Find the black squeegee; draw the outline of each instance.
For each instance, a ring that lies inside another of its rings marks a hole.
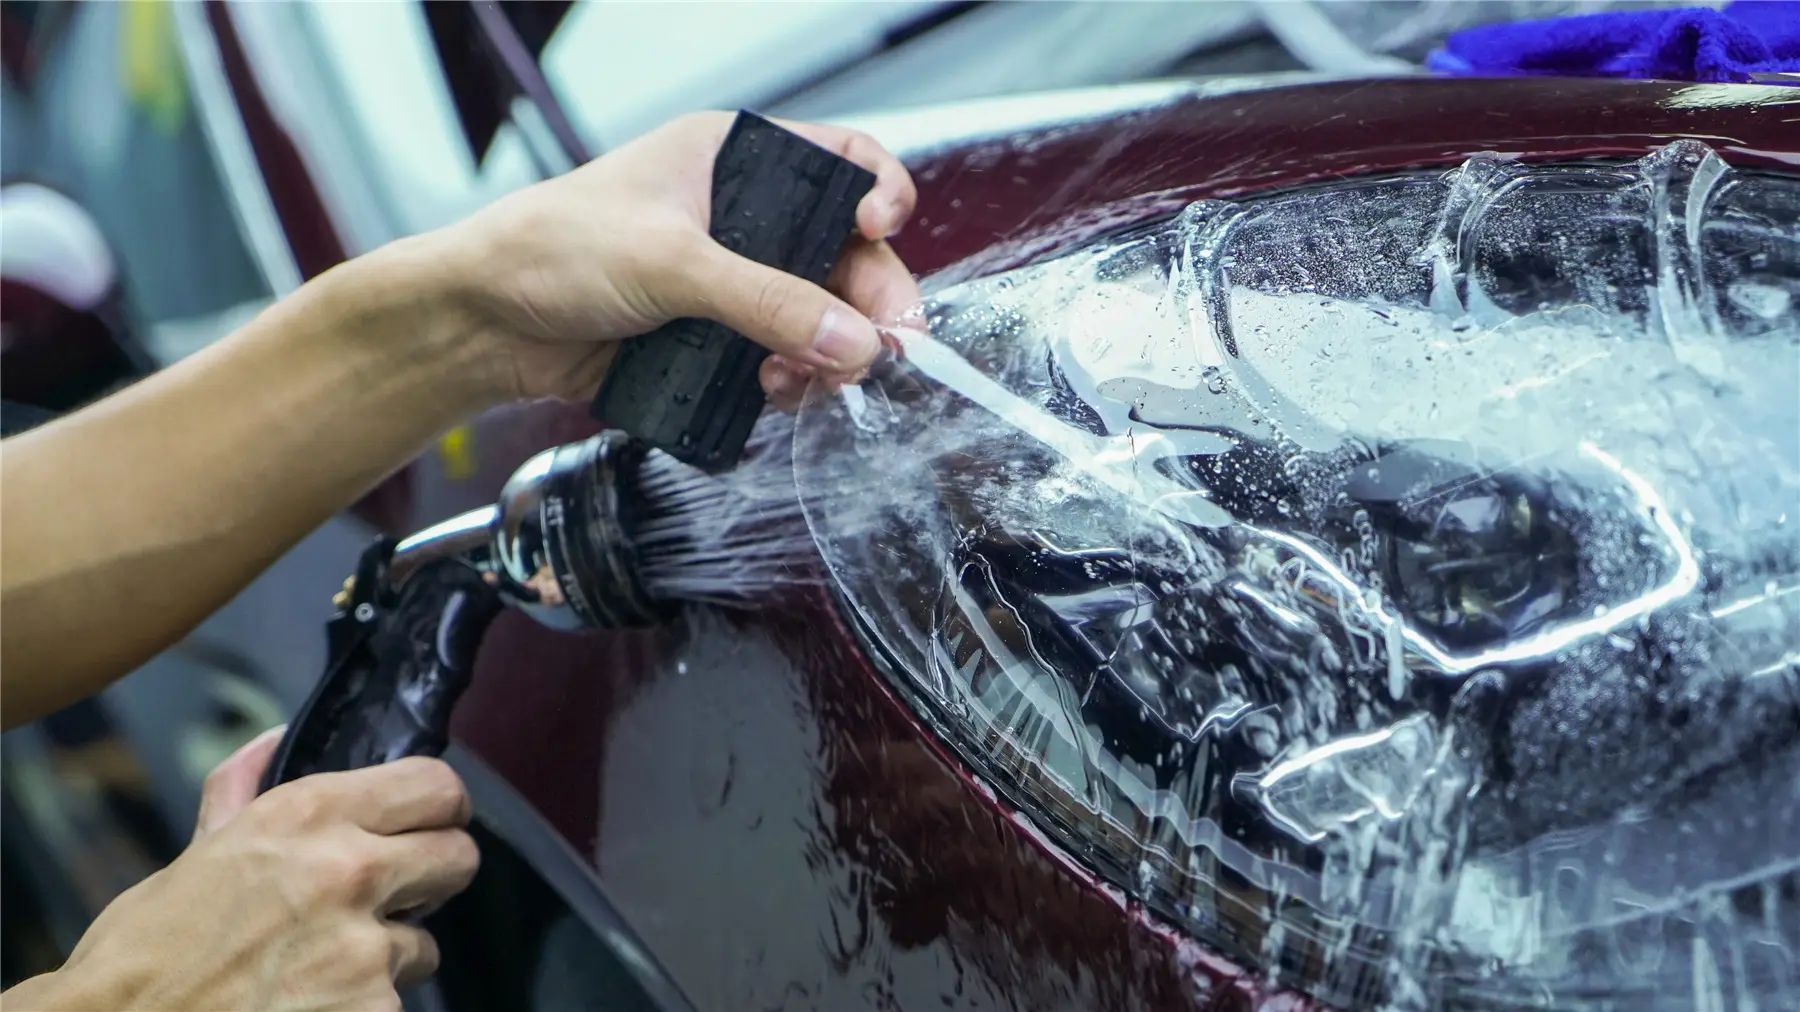
[[[690,464],[715,472],[735,466],[765,399],[756,375],[768,351],[726,326],[710,320],[683,318],[624,342],[592,405],[592,415]],[[710,232],[715,240],[736,253],[817,284],[826,279],[854,228],[857,204],[874,184],[874,174],[748,111],[739,112],[714,162]]]

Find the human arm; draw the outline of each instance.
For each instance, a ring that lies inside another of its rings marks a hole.
[[[565,176],[519,191],[456,226],[398,242],[326,272],[218,344],[99,403],[0,444],[0,606],[7,620],[0,646],[0,704],[7,727],[94,692],[178,639],[308,531],[351,502],[454,422],[511,397],[590,397],[611,360],[618,341],[680,316],[715,317],[775,350],[761,377],[773,398],[791,401],[810,373],[849,374],[867,364],[879,345],[868,316],[893,316],[918,297],[910,277],[882,240],[911,213],[913,186],[898,162],[866,137],[829,127],[789,126],[877,172],[877,186],[859,206],[858,232],[825,291],[733,255],[706,236],[711,161],[731,121],[722,113],[685,117]]]

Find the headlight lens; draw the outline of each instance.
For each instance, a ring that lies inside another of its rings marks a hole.
[[[1205,941],[1336,1002],[1413,1001],[1431,1005],[1781,1003],[1800,983],[1800,744],[1800,322],[1800,185],[1734,173],[1699,143],[1681,142],[1628,167],[1528,167],[1482,157],[1446,174],[1363,181],[1242,203],[1200,202],[1174,221],[1048,262],[935,293],[929,329],[863,387],[802,410],[795,462],[815,538],[865,636],[946,741],[1072,851]]]

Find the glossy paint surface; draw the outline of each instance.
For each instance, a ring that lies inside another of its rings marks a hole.
[[[457,721],[458,738],[514,784],[592,865],[614,902],[700,1008],[1236,1008],[1305,1006],[1180,936],[1058,850],[949,756],[861,652],[824,594],[778,600],[756,615],[693,614],[677,626],[639,633],[580,636],[549,632],[514,614],[495,622]],[[1699,137],[1739,166],[1791,171],[1800,163],[1800,90],[1607,82],[1409,80],[1314,85],[1179,101],[1079,124],[1022,124],[1015,133],[907,154],[921,188],[920,210],[895,245],[917,273],[964,277],[1024,261],[1112,230],[1173,213],[1187,202],[1455,162],[1482,149],[1552,160],[1635,157],[1676,137]],[[491,500],[511,468],[535,451],[594,431],[580,408],[541,405],[490,414],[475,427],[473,477],[451,482],[431,457],[417,466],[414,528]]]

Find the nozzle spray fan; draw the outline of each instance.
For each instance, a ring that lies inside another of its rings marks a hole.
[[[679,602],[654,595],[645,582],[637,532],[655,527],[661,503],[645,493],[641,478],[652,447],[709,472],[735,466],[764,400],[756,376],[766,350],[711,321],[679,320],[625,343],[594,403],[594,415],[622,429],[544,451],[519,467],[496,503],[395,541],[378,539],[361,557],[348,600],[327,626],[329,658],[323,677],[288,729],[264,780],[264,789],[314,772],[360,768],[415,754],[438,755],[447,745],[451,711],[469,682],[482,635],[496,614],[510,606],[555,629],[606,629],[656,624],[672,615]],[[855,207],[874,182],[872,174],[748,112],[740,113],[714,161],[711,233],[717,241],[744,255],[820,284],[854,228]],[[645,539],[667,547],[665,534]]]

